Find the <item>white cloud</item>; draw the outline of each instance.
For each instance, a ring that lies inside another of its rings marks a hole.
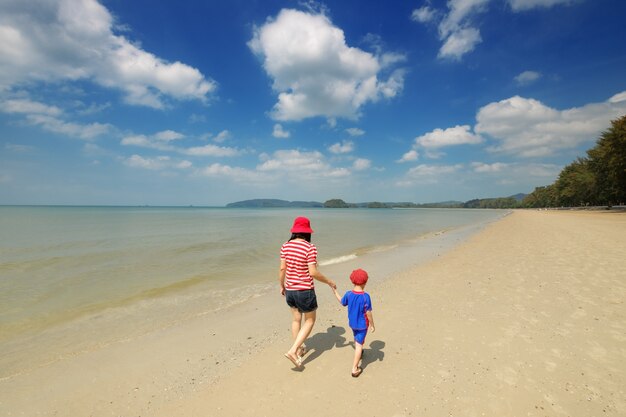
[[[29,114],[26,119],[30,124],[37,125],[48,131],[86,140],[90,140],[107,133],[112,129],[112,126],[108,124],[95,123],[87,124],[81,124],[64,121],[55,117],[41,114]]]
[[[468,144],[478,144],[483,142],[482,136],[471,133],[471,127],[467,125],[459,126],[443,130],[438,128],[415,139],[415,144],[427,148],[439,148],[448,146],[452,146]]]
[[[220,164],[221,163],[214,163],[198,171],[199,175],[210,177],[229,178],[235,181],[252,182],[257,182],[260,180],[259,173],[243,168]]]
[[[85,124],[70,122],[61,119],[62,110],[56,106],[52,106],[26,98],[6,99],[0,103],[0,112],[12,114],[19,114],[25,116],[27,124],[38,126],[45,130],[52,132],[86,140],[90,140],[107,133],[112,130],[112,126],[108,124],[97,123]]]
[[[516,96],[486,105],[478,111],[475,131],[480,134],[487,135],[498,141],[497,145],[490,147],[491,151],[518,155],[524,157],[538,157],[552,155],[561,150],[574,148],[585,142],[596,140],[600,133],[609,125],[610,121],[626,113],[626,92],[622,92],[601,103],[593,103],[580,107],[563,110],[553,109],[536,100]]]
[[[354,143],[351,141],[344,141],[340,143],[336,143],[330,146],[328,149],[331,153],[338,154],[343,154],[352,152],[354,149]]]
[[[272,135],[276,138],[287,138],[291,137],[289,132],[284,130],[282,125],[280,124],[275,124],[274,126]]]
[[[327,162],[322,154],[317,151],[305,152],[297,150],[280,150],[275,152],[272,156],[266,155],[263,156],[264,161],[256,168],[260,172],[278,174],[287,176],[291,180],[295,179],[304,180],[311,180],[322,177],[329,177],[334,178],[347,176],[351,173],[345,168],[334,168]]]
[[[474,50],[475,46],[482,41],[479,30],[474,28],[464,28],[459,30],[454,31],[449,35],[440,49],[438,56],[441,58],[449,58],[457,60],[460,60],[463,55]]]
[[[155,139],[162,142],[168,142],[178,140],[184,138],[184,137],[185,136],[180,133],[170,130],[167,130],[156,133],[154,136]]]
[[[161,156],[154,158],[145,158],[139,155],[135,154],[130,157],[123,160],[125,164],[130,167],[151,170],[179,169],[184,170],[188,169],[192,167],[192,162],[184,160],[180,161],[175,161],[168,156]]]
[[[532,83],[541,78],[541,73],[534,71],[524,71],[515,77],[514,79],[518,85],[527,85]]]
[[[56,1],[32,0],[27,2],[17,1],[0,1],[0,88],[8,88],[35,82],[48,82],[71,81],[82,79],[94,81],[104,87],[122,90],[128,103],[158,108],[164,107],[166,98],[181,100],[195,99],[204,101],[216,88],[215,82],[206,78],[196,69],[179,62],[168,62],[144,50],[121,35],[115,34],[113,30],[114,20],[106,8],[95,0],[62,0]]]
[[[222,130],[213,140],[218,143],[222,143],[231,138],[232,135],[231,135],[230,131],[226,130]]]
[[[359,116],[360,108],[366,103],[396,96],[403,87],[403,71],[396,70],[387,80],[380,80],[379,76],[384,64],[398,61],[398,55],[390,60],[379,57],[360,49],[348,46],[342,30],[334,25],[324,14],[307,13],[295,10],[283,9],[276,18],[270,19],[263,25],[255,29],[253,38],[248,44],[252,51],[263,60],[264,69],[273,80],[273,88],[278,94],[278,101],[272,110],[272,117],[277,120],[300,120],[321,115],[330,119],[340,117],[355,119]]]
[[[195,156],[201,156],[224,157],[228,157],[240,155],[241,151],[235,148],[227,147],[222,147],[211,144],[206,145],[197,147],[193,147],[185,149],[181,149],[178,151],[186,155]]]
[[[416,161],[419,157],[419,153],[415,150],[414,149],[407,152],[398,160],[396,162],[400,163]]]
[[[55,106],[51,106],[28,99],[8,99],[0,103],[0,111],[7,113],[22,114],[39,114],[51,116],[58,116],[62,113],[61,109]]]
[[[346,129],[346,131],[350,136],[354,137],[361,136],[365,134],[365,131],[361,129],[357,128],[350,128]]]
[[[426,23],[430,22],[436,18],[437,11],[427,5],[425,5],[418,9],[414,9],[411,15],[411,20],[421,23]]]
[[[405,187],[420,184],[435,184],[440,182],[445,178],[447,178],[460,171],[464,166],[460,164],[452,165],[433,165],[421,164],[409,169],[402,180],[398,181],[396,185]]]
[[[551,7],[555,5],[562,4],[570,4],[574,2],[573,0],[507,0],[513,11],[523,11],[541,7]]]
[[[438,10],[431,7],[429,2],[420,8],[413,11],[411,17],[413,21],[426,24],[438,21],[439,39],[443,42],[437,57],[444,59],[460,60],[464,55],[473,51],[482,40],[479,28],[475,21],[475,16],[480,13],[486,11],[489,5],[494,0],[448,0],[446,4],[447,10]],[[545,8],[560,4],[564,5],[573,3],[577,0],[507,0],[512,12],[518,12],[541,7]]]
[[[489,173],[500,172],[507,168],[510,164],[500,163],[496,163],[488,164],[480,162],[472,162],[471,166],[475,172],[484,173]]]
[[[371,167],[371,161],[367,159],[361,158],[359,158],[354,161],[353,165],[353,169],[357,171],[360,171],[368,169]]]
[[[121,140],[121,144],[125,146],[134,146],[155,149],[162,151],[174,152],[190,156],[203,157],[230,157],[240,155],[242,151],[235,148],[218,146],[213,144],[185,148],[171,145],[170,142],[182,139],[185,136],[172,130],[165,130],[157,133],[151,136],[141,135],[130,135],[125,137]]]

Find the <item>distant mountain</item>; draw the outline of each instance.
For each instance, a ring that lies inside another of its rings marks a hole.
[[[225,206],[228,208],[308,208],[323,207],[323,203],[311,201],[312,202],[298,201],[289,201],[277,199],[253,199],[251,200],[247,200],[230,203]]]

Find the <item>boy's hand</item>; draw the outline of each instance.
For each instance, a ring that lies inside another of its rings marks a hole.
[[[375,332],[375,327],[374,325],[370,325],[370,326],[369,328],[372,333]]]

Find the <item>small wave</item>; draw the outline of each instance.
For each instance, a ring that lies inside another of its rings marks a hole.
[[[347,255],[334,258],[320,262],[320,266],[325,266],[346,262],[357,258],[357,254],[349,254],[351,255]]]

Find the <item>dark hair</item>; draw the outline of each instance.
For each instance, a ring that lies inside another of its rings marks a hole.
[[[291,236],[290,241],[298,238],[303,239],[310,243],[311,241],[311,233],[292,233]]]

